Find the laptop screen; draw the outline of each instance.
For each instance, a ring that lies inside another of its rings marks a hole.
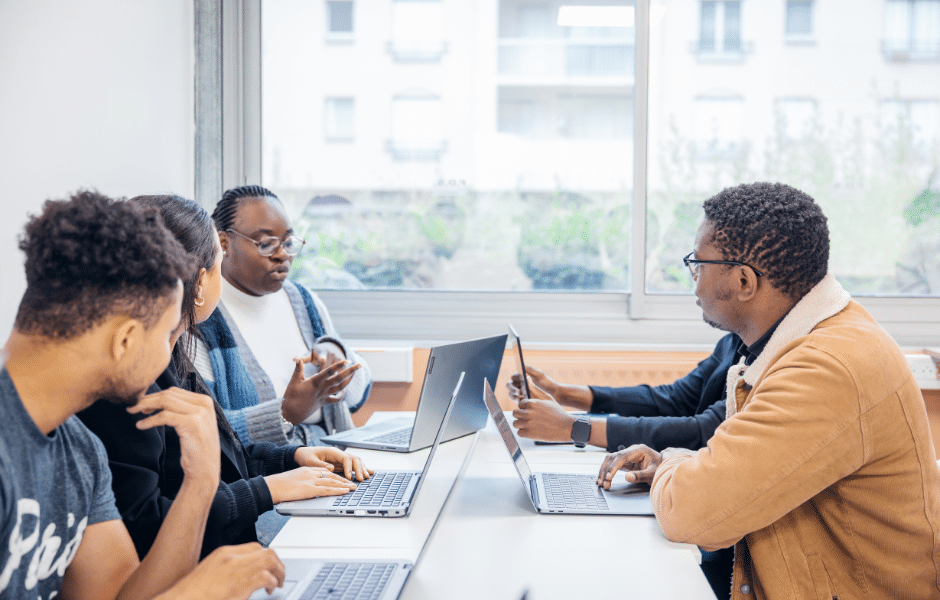
[[[532,398],[525,369],[525,364],[523,358],[520,339],[517,333],[511,324],[509,326],[509,332],[507,340],[507,345],[513,357],[516,364],[517,372],[522,375],[522,385],[521,387],[525,394],[525,398]]]
[[[484,379],[484,401],[509,452],[516,469],[523,481],[527,486],[532,474],[510,425],[507,420],[488,381]]]
[[[435,438],[430,450],[420,477],[416,485],[411,499],[416,499],[422,485],[425,480],[433,458],[441,441],[449,419],[456,403],[456,399],[464,379],[465,373],[461,372],[445,411],[442,421],[436,433]],[[408,507],[409,513],[414,504],[413,500]]]

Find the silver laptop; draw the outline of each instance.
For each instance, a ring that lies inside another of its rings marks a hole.
[[[484,381],[484,401],[504,442],[525,489],[525,494],[539,514],[588,514],[653,515],[648,484],[613,484],[610,490],[605,490],[596,484],[597,475],[532,472],[524,456],[522,450],[504,414],[488,381]]]
[[[283,586],[270,595],[263,589],[257,590],[248,600],[395,600],[399,597],[410,576],[419,565],[429,545],[433,534],[455,486],[452,486],[426,537],[414,564],[407,560],[368,559],[333,561],[321,559],[282,559],[285,569],[285,580]],[[472,452],[468,452],[457,476],[458,481],[467,467]]]
[[[322,441],[336,446],[399,452],[412,452],[430,446],[446,407],[453,382],[461,372],[467,373],[453,413],[444,434],[443,441],[449,441],[475,432],[484,427],[487,421],[487,410],[481,400],[484,378],[496,382],[505,349],[507,335],[432,347],[415,415],[405,415],[324,437]]]
[[[289,515],[320,516],[350,516],[395,517],[405,516],[409,513],[430,466],[456,402],[465,374],[461,372],[436,432],[434,440],[422,471],[376,471],[370,478],[358,483],[356,490],[342,496],[329,496],[297,501],[282,502],[275,507],[278,513]]]

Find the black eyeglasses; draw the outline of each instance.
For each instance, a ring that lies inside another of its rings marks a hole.
[[[741,266],[745,266],[751,268],[754,272],[756,276],[760,277],[763,275],[761,271],[748,264],[736,261],[714,260],[701,260],[692,258],[694,251],[688,254],[682,259],[685,266],[689,269],[693,276],[697,276],[700,264],[719,264]]]
[[[227,229],[226,232],[233,233],[242,237],[253,243],[257,248],[260,255],[264,257],[270,257],[278,251],[279,247],[283,246],[285,251],[288,256],[295,256],[299,254],[305,244],[305,240],[297,236],[290,236],[283,240],[275,236],[266,236],[259,241],[232,229]]]

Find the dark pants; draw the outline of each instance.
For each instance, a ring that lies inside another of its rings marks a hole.
[[[730,547],[713,552],[701,550],[702,558],[701,568],[713,590],[718,600],[728,600],[731,596],[731,583],[733,570],[734,548]]]

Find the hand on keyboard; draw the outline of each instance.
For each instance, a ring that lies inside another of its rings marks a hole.
[[[361,458],[345,453],[337,448],[324,446],[312,447],[299,447],[295,454],[295,460],[300,466],[318,467],[325,468],[335,472],[342,470],[343,475],[348,479],[355,477],[358,481],[363,481],[375,472],[367,468]]]
[[[300,500],[324,496],[337,496],[346,494],[356,489],[356,485],[350,481],[321,467],[300,467],[300,468],[265,477],[274,504],[292,500]]]

